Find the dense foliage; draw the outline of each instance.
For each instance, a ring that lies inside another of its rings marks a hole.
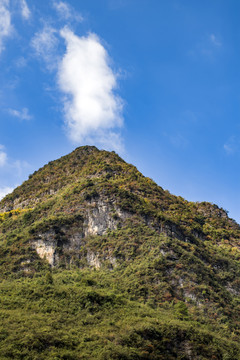
[[[183,303],[174,304],[161,308],[154,308],[149,304],[144,304],[140,301],[134,301],[120,291],[117,281],[111,278],[103,271],[95,272],[75,270],[56,271],[52,272],[42,272],[32,278],[9,279],[0,283],[1,299],[1,332],[0,359],[75,359],[199,359],[229,359],[233,360],[239,358],[239,346],[232,334],[231,338],[224,327],[215,328],[209,325],[202,325],[192,319]]]

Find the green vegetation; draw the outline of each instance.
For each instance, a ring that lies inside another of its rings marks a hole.
[[[117,284],[112,284],[104,271],[100,271],[97,275],[88,270],[59,271],[40,273],[32,278],[23,278],[4,281],[0,284],[1,298],[1,343],[0,347],[1,359],[125,359],[186,359],[191,358],[198,359],[239,359],[239,346],[233,335],[229,337],[225,327],[214,328],[210,326],[202,325],[188,318],[186,306],[180,302],[175,305],[169,304],[168,308],[154,309],[149,305],[130,300],[117,289]]]
[[[240,360],[240,324],[239,320],[240,308],[240,226],[228,217],[226,211],[208,202],[198,203],[188,202],[165,191],[150,179],[145,177],[133,166],[126,163],[113,152],[100,151],[94,147],[80,147],[70,154],[45,166],[30,176],[28,180],[0,202],[0,300],[1,304],[0,359],[196,359]],[[53,269],[47,261],[48,256],[52,256]],[[41,249],[40,258],[36,251],[37,247]]]

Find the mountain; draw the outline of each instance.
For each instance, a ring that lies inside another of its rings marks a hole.
[[[128,164],[114,152],[100,151],[95,147],[86,146],[78,148],[70,154],[48,164],[34,173],[20,186],[0,202],[0,280],[1,322],[0,341],[1,359],[218,359],[229,360],[240,359],[240,325],[239,321],[240,303],[240,226],[228,216],[226,211],[208,202],[194,203],[173,195],[159,186],[152,180],[143,176],[133,165]]]

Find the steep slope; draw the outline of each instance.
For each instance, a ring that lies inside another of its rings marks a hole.
[[[101,328],[106,321],[108,333],[119,331],[127,325],[122,322],[117,330],[115,326],[119,319],[117,315],[121,311],[123,317],[135,316],[135,320],[129,321],[129,330],[132,336],[125,341],[114,335],[111,344],[119,350],[108,350],[96,340],[96,344],[103,350],[103,359],[194,359],[240,359],[239,344],[240,276],[240,226],[227,216],[227,212],[210,203],[193,203],[172,195],[144,176],[133,166],[128,164],[113,152],[100,151],[94,147],[85,146],[78,148],[70,154],[50,163],[30,176],[28,180],[0,202],[0,250],[1,290],[4,294],[3,308],[10,306],[12,312],[17,305],[10,299],[18,297],[20,303],[24,303],[24,293],[28,299],[34,298],[33,315],[41,302],[60,315],[66,303],[70,308],[80,300],[78,316],[87,316],[97,309],[101,314],[99,322],[94,318],[92,326]],[[57,310],[51,308],[62,290],[67,301]],[[64,344],[62,348],[70,346],[73,358],[90,358],[90,353],[84,357],[76,357],[77,347]],[[68,290],[61,287],[70,279],[68,273],[73,273]],[[42,286],[42,297],[32,294]],[[17,283],[19,288],[18,296],[11,291]],[[140,306],[142,310],[142,316],[136,316],[136,309]],[[44,350],[30,350],[45,357]],[[91,326],[87,326],[89,337],[93,336]],[[106,306],[112,315],[106,318]],[[148,318],[147,325],[144,331],[144,317]],[[80,287],[73,282],[80,277]],[[169,333],[169,341],[162,339]],[[89,346],[83,344],[84,352]],[[67,294],[71,292],[71,302]],[[156,319],[162,318],[161,324]],[[49,275],[49,267],[53,273]],[[70,321],[71,313],[66,321]],[[32,307],[26,302],[25,306]],[[111,316],[114,320],[111,325]]]

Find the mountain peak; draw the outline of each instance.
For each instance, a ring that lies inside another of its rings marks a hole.
[[[87,178],[95,177],[104,170],[104,166],[109,166],[123,161],[120,157],[113,152],[101,151],[94,146],[83,146],[77,148],[69,154],[62,157],[55,161],[51,161],[37,171],[30,175],[28,180],[18,187],[10,194],[0,201],[0,212],[9,211],[18,208],[23,208],[31,206],[44,198],[45,199],[50,195],[54,194],[62,188],[77,181],[79,177],[83,176]]]

